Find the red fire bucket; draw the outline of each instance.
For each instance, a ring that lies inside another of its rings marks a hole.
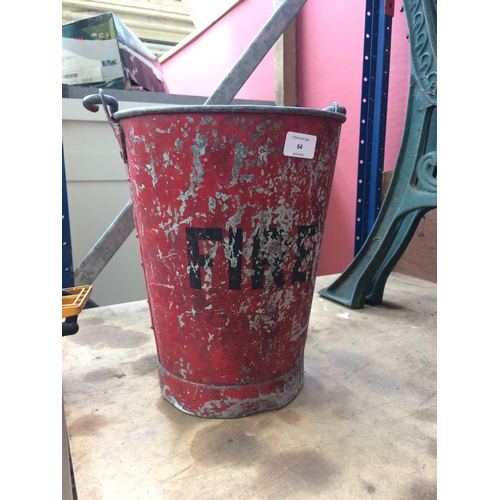
[[[264,106],[182,106],[142,108],[118,112],[115,99],[102,95],[89,98],[106,102],[105,111],[119,141],[128,175],[136,229],[138,235],[151,317],[159,358],[159,377],[162,396],[179,409],[192,415],[215,418],[236,418],[262,411],[282,408],[296,397],[304,383],[304,352],[317,265],[345,109],[335,105],[326,110]]]

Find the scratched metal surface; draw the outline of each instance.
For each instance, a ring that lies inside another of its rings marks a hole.
[[[75,336],[63,338],[63,394],[79,498],[88,500],[193,499],[301,500],[305,498],[336,500],[381,499],[428,500],[436,497],[436,285],[394,273],[389,279],[383,305],[353,311],[321,297],[316,292],[337,276],[326,276],[317,278],[305,353],[305,384],[299,395],[286,407],[237,419],[217,420],[196,417],[183,413],[163,399],[158,388],[156,349],[146,301],[84,310],[79,318],[80,330]]]
[[[159,353],[162,395],[171,403],[189,413],[215,418],[233,418],[284,406],[299,393],[303,385],[303,355],[315,276],[344,115],[325,111],[284,108],[203,106],[190,108],[166,108],[115,114],[124,135],[130,191],[145,277],[148,300]],[[290,132],[299,149],[294,157],[285,154]],[[309,158],[298,156],[311,140],[316,141]]]

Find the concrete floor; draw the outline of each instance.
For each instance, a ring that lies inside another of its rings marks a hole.
[[[427,500],[437,498],[436,387],[436,284],[393,273],[388,282],[383,305],[352,310],[315,294],[305,354],[305,386],[295,400],[282,409],[233,420],[202,419],[182,413],[162,398],[158,384],[156,351],[146,301],[84,310],[79,317],[80,330],[75,336],[63,338],[63,395],[78,496],[81,500],[140,499],[244,499],[248,500],[327,499]],[[316,290],[328,286],[337,276],[317,278]]]

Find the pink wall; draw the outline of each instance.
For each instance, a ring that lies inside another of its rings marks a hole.
[[[169,93],[174,94],[200,96],[210,96],[216,89],[274,12],[273,5],[273,0],[244,0],[198,38],[168,59],[162,65],[163,71]],[[241,89],[236,98],[274,101],[274,53],[271,49]]]
[[[365,14],[365,0],[308,0],[297,16],[297,42],[298,106],[322,109],[336,101],[347,109],[347,120],[343,126],[329,209],[318,270],[319,275],[341,273],[353,258],[358,158],[359,123]],[[273,0],[244,0],[199,38],[162,64],[169,93],[202,96],[210,96],[273,13]],[[405,15],[401,11],[402,0],[396,0],[393,22],[385,165],[385,170],[392,170],[398,155],[405,115],[409,80],[409,48]],[[238,94],[236,98],[274,101],[274,70],[273,51],[271,50]]]
[[[335,2],[325,2],[313,0],[306,3],[298,20],[297,44],[298,74],[298,102],[301,107],[324,108],[336,101],[347,109],[347,119],[342,128],[340,144],[318,270],[319,275],[341,272],[353,258],[355,205],[360,103],[361,86],[365,1]]]
[[[313,108],[325,108],[334,100],[346,107],[348,118],[343,127],[318,270],[318,275],[342,272],[354,256],[354,240],[358,159],[363,51],[366,1],[360,0],[326,2],[319,0],[308,0],[299,14],[297,37],[298,83],[298,105]],[[409,81],[409,51],[405,15],[401,12],[402,0],[396,0],[392,31],[391,62],[386,147],[385,170],[392,170],[398,154],[404,120]]]

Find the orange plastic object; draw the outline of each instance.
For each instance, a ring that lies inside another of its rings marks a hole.
[[[83,309],[85,305],[90,297],[92,289],[92,285],[85,286],[80,286],[68,288],[62,290],[68,292],[72,295],[62,295],[62,318],[65,318],[78,315]]]

